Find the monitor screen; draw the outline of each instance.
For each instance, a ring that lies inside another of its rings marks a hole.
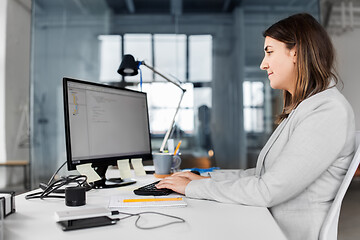
[[[64,94],[64,100],[67,158],[67,162],[68,170],[74,170],[78,164],[91,163],[93,167],[98,167],[112,165],[116,165],[118,159],[127,159],[136,158],[151,159],[151,146],[146,93],[121,88],[77,80],[68,78],[63,78]]]

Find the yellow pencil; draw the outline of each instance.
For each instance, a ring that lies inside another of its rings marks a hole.
[[[147,202],[164,201],[180,201],[183,199],[180,197],[176,197],[178,198],[158,198],[142,199],[124,199],[123,201],[124,203],[135,202]]]
[[[181,140],[180,140],[174,152],[174,154],[175,156],[178,151],[182,142]]]

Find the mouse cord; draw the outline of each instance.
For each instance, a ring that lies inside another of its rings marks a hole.
[[[137,216],[137,218],[135,222],[135,226],[140,229],[144,230],[148,230],[153,229],[164,227],[172,224],[181,223],[185,223],[186,221],[182,218],[175,216],[157,212],[150,212],[152,211],[146,212],[142,212],[134,214],[116,211],[112,211],[112,215],[119,214],[123,214],[128,216],[121,218],[116,219],[119,220],[123,220],[132,217]],[[139,220],[140,220],[142,215],[144,215],[145,214],[154,214],[163,216],[175,219],[177,219],[177,221],[175,221],[159,225],[150,227],[144,227],[139,224]]]

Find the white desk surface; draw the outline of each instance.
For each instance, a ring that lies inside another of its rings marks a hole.
[[[125,209],[121,211],[134,213],[149,210],[174,215],[185,219],[187,223],[174,224],[162,228],[150,230],[141,230],[135,227],[135,223],[136,217],[125,219],[120,221],[114,225],[63,232],[54,219],[54,212],[74,209],[101,207],[107,207],[110,196],[132,193],[133,189],[155,180],[153,176],[137,177],[138,182],[136,184],[121,188],[92,190],[87,193],[86,197],[87,205],[79,207],[70,207],[66,206],[63,199],[50,199],[42,200],[38,199],[26,200],[24,194],[15,197],[16,212],[5,219],[4,224],[4,236],[6,240],[24,239],[39,240],[43,239],[60,240],[92,240],[121,239],[125,240],[132,239],[155,239],[159,240],[164,239],[241,239],[249,240],[256,239],[274,239],[279,240],[286,239],[267,208],[243,206],[236,204],[226,204],[204,200],[186,199],[189,206],[178,208]],[[156,224],[163,223],[161,217],[153,215],[149,216],[142,216],[143,224],[152,223]],[[174,220],[172,219],[165,219],[165,222]]]

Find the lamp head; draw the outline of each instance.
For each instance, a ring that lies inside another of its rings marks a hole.
[[[139,63],[140,63],[139,61],[135,61],[134,57],[132,55],[128,54],[126,56],[125,54],[120,65],[117,72],[123,76],[133,76],[138,74]]]

